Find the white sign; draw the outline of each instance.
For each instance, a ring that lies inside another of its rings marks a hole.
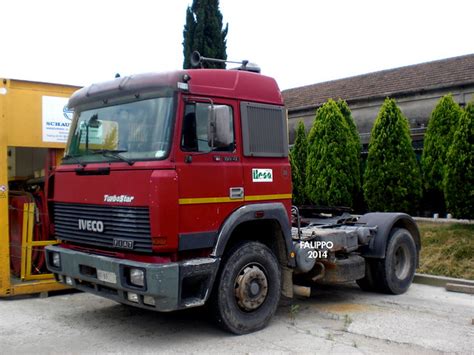
[[[103,133],[103,126],[101,125],[98,127],[87,127],[86,121],[85,123],[84,121],[80,123],[80,129],[85,133],[88,129],[88,134],[83,134],[81,137],[80,143],[85,144],[87,139],[88,140],[88,144],[93,145],[102,145],[104,144]]]
[[[272,169],[252,169],[252,181],[255,182],[273,182],[273,174]]]
[[[68,98],[60,97],[42,96],[42,138],[43,142],[65,143],[67,140],[72,118],[72,111],[67,108]]]

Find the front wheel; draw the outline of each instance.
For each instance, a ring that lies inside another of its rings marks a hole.
[[[408,230],[401,228],[397,228],[392,231],[387,247],[385,259],[379,260],[375,266],[373,271],[377,286],[382,292],[390,294],[401,294],[407,291],[413,280],[417,262],[417,251],[413,236]]]
[[[224,259],[213,289],[212,305],[217,323],[225,329],[236,334],[244,334],[260,330],[266,326],[276,310],[280,297],[281,280],[279,264],[273,252],[266,246],[258,242],[247,242],[233,248]]]

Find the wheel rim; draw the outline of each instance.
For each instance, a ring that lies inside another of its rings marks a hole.
[[[394,256],[394,262],[395,260],[394,267],[395,275],[398,279],[402,280],[406,278],[408,276],[410,269],[410,260],[408,247],[404,245],[400,245],[396,250]]]
[[[268,293],[268,281],[263,266],[257,263],[252,263],[243,267],[238,274],[235,280],[235,295],[239,308],[245,311],[252,311],[260,307],[264,303]]]

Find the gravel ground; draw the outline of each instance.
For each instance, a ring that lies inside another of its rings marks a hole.
[[[361,292],[355,285],[321,288],[314,290],[312,298],[296,300],[292,306],[280,307],[269,326],[264,330],[244,336],[234,336],[220,330],[211,323],[205,308],[169,313],[157,313],[125,306],[90,294],[78,293],[54,296],[47,298],[0,299],[0,354],[27,353],[34,354],[57,353],[84,354],[95,353],[233,353],[247,354],[270,353],[318,353],[377,354],[382,353],[417,354],[453,353],[474,354],[474,295],[447,292],[442,288],[414,284],[405,295],[391,296]]]

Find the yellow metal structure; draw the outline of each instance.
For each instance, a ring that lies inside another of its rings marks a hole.
[[[51,245],[57,243],[53,240],[39,241],[33,241],[33,231],[35,215],[35,203],[25,203],[23,209],[23,217],[22,240],[21,274],[21,280],[44,280],[53,278],[53,275],[49,273],[36,274],[32,274],[32,256],[33,252],[36,247],[43,247],[47,245]]]
[[[66,288],[55,281],[51,274],[32,274],[32,253],[35,248],[54,243],[54,241],[33,241],[34,204],[26,204],[24,208],[22,236],[21,263],[21,278],[16,278],[11,275],[10,264],[9,213],[9,181],[8,160],[8,149],[14,147],[64,149],[64,142],[44,141],[44,97],[53,98],[67,98],[80,87],[54,84],[5,79],[0,78],[0,297],[32,293],[39,293]]]

